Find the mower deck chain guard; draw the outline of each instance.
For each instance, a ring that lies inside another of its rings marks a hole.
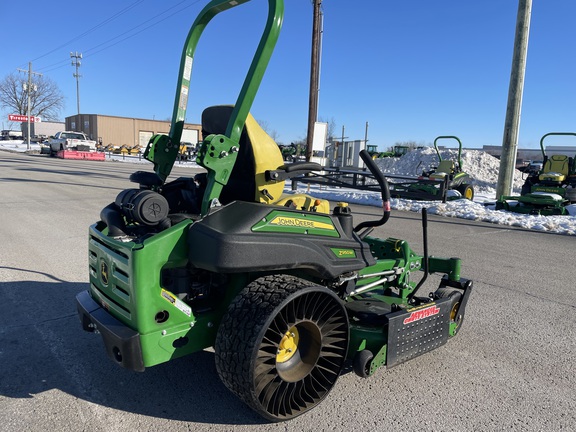
[[[448,341],[449,335],[451,302],[449,298],[437,300],[433,305],[426,304],[416,308],[394,312],[388,318],[388,342],[386,368],[391,368],[435,349],[443,345]]]

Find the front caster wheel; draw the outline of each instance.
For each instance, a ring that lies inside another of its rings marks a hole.
[[[342,370],[347,351],[349,335],[347,314],[341,300],[329,289],[292,276],[277,275],[260,278],[249,284],[231,304],[219,328],[215,344],[216,369],[223,383],[244,402],[266,419],[274,421],[286,420],[302,414],[319,404],[334,386]]]
[[[460,306],[462,298],[462,293],[455,289],[443,287],[438,289],[435,294],[437,298],[451,298],[450,313],[450,338],[456,335],[460,329],[463,323],[464,317],[462,313],[460,313]]]
[[[371,351],[367,350],[363,350],[358,352],[354,358],[353,363],[353,369],[355,373],[359,376],[363,378],[368,378],[370,375],[370,369],[371,363],[374,357]]]

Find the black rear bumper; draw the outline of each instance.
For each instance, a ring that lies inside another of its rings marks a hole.
[[[106,351],[108,355],[114,362],[127,369],[141,372],[145,370],[143,359],[139,333],[129,328],[111,315],[97,303],[93,300],[88,291],[82,291],[76,297],[76,303],[78,314],[84,330],[90,332],[99,332],[102,336]]]

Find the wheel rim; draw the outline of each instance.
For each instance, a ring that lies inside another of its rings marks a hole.
[[[456,292],[452,292],[451,296],[452,300],[452,305],[450,311],[450,322],[451,332],[452,336],[456,335],[460,328],[461,323],[462,319],[462,315],[458,313],[460,307],[462,296],[461,294]]]
[[[457,318],[457,312],[459,308],[460,304],[460,302],[458,301],[456,302],[455,302],[451,309],[450,313],[450,317],[451,321],[456,322]]]
[[[258,348],[254,371],[254,385],[255,395],[263,408],[269,413],[278,418],[295,416],[313,407],[326,396],[335,383],[342,369],[348,345],[348,330],[346,313],[339,301],[324,292],[312,291],[292,299],[271,319]]]
[[[290,360],[296,353],[298,347],[299,339],[299,332],[297,327],[293,326],[287,331],[280,342],[276,358],[276,363],[284,363]]]
[[[471,188],[467,188],[465,191],[465,198],[471,200],[472,200],[473,196],[473,190]]]
[[[299,335],[298,340],[298,346],[294,345],[294,350],[287,351],[287,356],[281,356],[282,361],[278,361],[278,356],[277,354],[276,369],[280,378],[287,382],[293,383],[303,379],[311,372],[319,360],[321,353],[321,345],[322,335],[320,329],[312,322],[303,322],[293,327]],[[293,342],[296,338],[291,338],[289,342]]]

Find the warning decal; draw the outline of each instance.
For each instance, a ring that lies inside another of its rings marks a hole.
[[[192,314],[190,306],[189,306],[174,295],[170,292],[162,288],[161,292],[161,296],[170,303],[183,313],[190,317]]]

